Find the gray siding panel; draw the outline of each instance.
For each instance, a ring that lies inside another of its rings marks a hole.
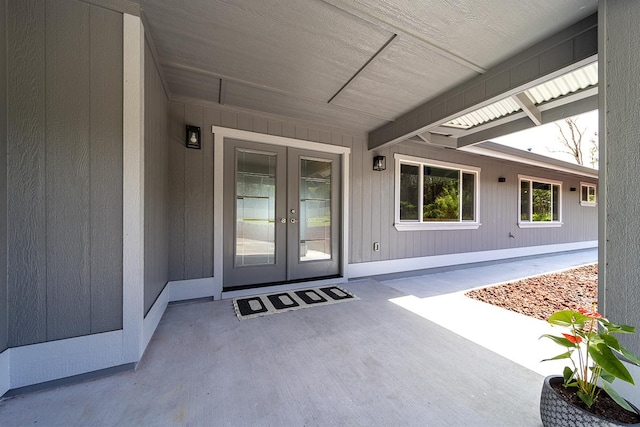
[[[17,346],[118,329],[122,326],[122,153],[122,15],[80,2],[54,0],[46,2],[9,0],[8,5],[7,45],[8,49],[7,199],[8,253],[9,346]]]
[[[435,148],[424,148],[406,145],[397,145],[387,154],[389,174],[385,175],[389,188],[393,185],[394,173],[393,152],[421,157],[426,160],[437,160],[482,168],[480,182],[480,220],[482,224],[479,230],[399,232],[393,227],[394,217],[394,209],[384,209],[381,220],[381,227],[390,231],[389,243],[391,247],[391,253],[387,259],[392,259],[449,254],[453,253],[479,251],[596,240],[597,236],[597,209],[579,206],[579,193],[580,177],[546,169],[459,152]],[[530,229],[520,229],[517,224],[518,200],[518,174],[559,181],[563,183],[562,208],[564,226],[558,228]],[[356,252],[352,256],[352,262],[360,262]],[[506,177],[506,183],[497,183],[500,176]],[[570,187],[576,187],[579,191],[569,192]],[[395,196],[392,192],[387,200],[394,200]],[[509,237],[509,231],[515,235],[515,239]],[[581,181],[594,181],[585,178]],[[363,251],[369,250],[363,245]]]
[[[7,158],[6,154],[7,150],[7,109],[6,84],[7,80],[6,31],[0,31],[0,352],[4,351],[8,345],[8,307],[7,284],[7,196]],[[0,0],[0,26],[5,29],[7,24],[6,9],[6,0]]]
[[[597,209],[579,206],[579,192],[569,192],[570,187],[579,187],[580,177],[554,171],[462,152],[408,143],[386,148],[375,152],[368,151],[365,138],[279,121],[227,110],[189,105],[173,102],[171,106],[170,128],[172,137],[170,162],[172,185],[171,198],[172,218],[170,223],[171,281],[208,276],[217,273],[207,269],[207,263],[216,256],[207,249],[213,240],[212,219],[213,199],[213,182],[221,172],[212,170],[213,154],[207,154],[208,145],[207,134],[213,125],[347,146],[352,149],[350,159],[350,191],[349,262],[353,263],[427,256],[595,240],[597,236]],[[480,187],[480,217],[482,225],[478,230],[400,232],[394,228],[395,204],[394,157],[396,153],[482,168]],[[563,216],[565,224],[561,228],[545,229],[521,229],[517,227],[518,173],[563,182]],[[201,152],[191,153],[183,145],[185,116],[189,124],[201,125],[205,147]],[[387,159],[387,171],[374,173],[371,160],[375,154],[385,155]],[[373,252],[373,242],[380,242],[380,252]],[[498,183],[498,176],[505,176],[508,182]],[[516,235],[515,239],[509,237],[509,231]]]
[[[169,121],[168,125],[169,133],[168,137],[169,153],[169,195],[170,199],[169,220],[169,280],[184,280],[184,234],[185,230],[184,215],[185,210],[184,185],[185,164],[184,160],[185,154],[184,140],[185,136],[184,109],[184,104],[173,102],[169,103]]]
[[[8,49],[7,56],[9,60],[7,92],[8,118],[7,148],[8,208],[7,214],[8,232],[8,290],[9,312],[9,347],[46,341],[46,261],[45,168],[45,3],[38,0],[9,0],[8,5],[7,45]]]
[[[145,42],[145,207],[144,211],[145,219],[145,256],[144,313],[146,314],[162,291],[168,280],[169,234],[169,193],[168,176],[169,168],[168,157],[170,148],[167,142],[167,133],[168,102],[159,73],[149,46]]]
[[[185,149],[185,177],[184,181],[185,211],[184,215],[185,231],[185,279],[203,278],[203,258],[202,254],[203,244],[204,205],[203,198],[205,193],[203,163],[203,150]],[[185,124],[199,126],[201,130],[201,134],[207,130],[203,123],[203,108],[185,105]],[[208,133],[210,133],[210,125]]]
[[[113,172],[122,170],[122,91],[113,89],[122,85],[122,15],[102,8],[93,7],[91,11],[91,118],[90,131],[91,151],[90,155],[91,173],[91,309],[91,333],[105,332],[122,328],[122,188],[122,174]]]
[[[90,218],[89,195],[90,187],[89,160],[90,86],[89,35],[89,6],[82,3],[52,0],[47,2],[46,63],[46,174],[47,194],[46,198],[47,222],[47,339],[57,339],[88,334],[90,330]]]
[[[214,255],[213,241],[214,237],[213,222],[214,198],[213,199],[214,171],[214,152],[213,135],[211,132],[211,125],[217,121],[216,112],[209,109],[205,109],[202,131],[203,149],[203,189],[202,200],[204,207],[203,217],[201,218],[203,230],[202,236],[203,240],[202,247],[202,262],[203,264],[202,277],[213,277]]]
[[[169,102],[169,138],[167,143],[169,147],[170,205],[169,238],[169,280],[181,280],[210,277],[217,273],[213,270],[214,258],[222,255],[213,253],[214,232],[213,227],[213,211],[214,207],[213,192],[214,182],[222,173],[213,169],[214,156],[213,137],[210,126],[219,126],[279,136],[291,137],[311,141],[321,141],[339,145],[351,140],[351,136],[341,134],[334,136],[330,131],[323,129],[313,129],[297,124],[284,122],[247,113],[199,106],[177,102]],[[200,126],[203,145],[201,150],[186,149],[184,142],[185,124]]]

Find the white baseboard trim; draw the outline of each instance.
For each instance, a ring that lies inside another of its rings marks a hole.
[[[11,388],[10,383],[10,349],[5,349],[0,355],[0,396],[4,395]]]
[[[124,354],[124,336],[122,330],[11,348],[0,353],[0,396],[10,390],[115,367],[129,363]],[[169,287],[165,288],[143,320],[143,351],[146,349],[168,305],[170,292]]]
[[[208,278],[193,279],[168,282],[167,287],[169,290],[169,302],[180,301],[201,298],[212,297],[217,300],[220,299],[222,291],[221,287],[217,286],[214,277],[206,277]]]
[[[527,247],[451,254],[371,262],[348,264],[348,278],[364,277],[425,269],[490,261],[560,252],[598,247],[598,240],[590,241],[548,245],[532,246]]]
[[[124,359],[123,348],[123,330],[109,332],[12,348],[6,350],[3,354],[8,353],[9,365],[9,389],[14,389],[118,366],[127,363]]]
[[[143,354],[146,349],[168,305],[170,292],[168,284],[166,285],[143,320]]]

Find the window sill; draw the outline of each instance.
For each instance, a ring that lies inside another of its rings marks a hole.
[[[481,225],[481,223],[473,222],[468,222],[450,223],[445,222],[439,223],[424,223],[416,222],[414,223],[409,222],[405,223],[395,223],[394,226],[398,231],[414,231],[437,230],[469,230],[478,229]]]
[[[581,206],[586,207],[595,207],[597,206],[597,202],[589,202],[581,201],[580,204]]]
[[[518,225],[519,228],[558,228],[562,226],[564,224],[561,222],[519,222]]]

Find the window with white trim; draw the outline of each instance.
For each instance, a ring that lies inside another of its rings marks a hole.
[[[596,185],[589,183],[581,183],[581,206],[596,206],[597,204]]]
[[[562,183],[560,182],[524,176],[519,176],[519,219],[518,223],[521,228],[531,227],[558,226],[562,225],[561,218],[561,205]]]
[[[396,211],[395,226],[397,230],[452,229],[474,229],[480,226],[478,215],[479,200],[478,195],[480,169],[472,167],[396,154]]]

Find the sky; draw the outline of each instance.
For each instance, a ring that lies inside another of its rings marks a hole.
[[[551,157],[572,163],[577,163],[571,154],[563,153],[558,151],[566,150],[559,140],[560,134],[556,123],[563,125],[565,130],[568,128],[560,121],[539,126],[498,138],[491,139],[491,141],[512,147]],[[596,110],[573,117],[576,117],[579,130],[586,129],[582,142],[583,152],[584,166],[593,167],[590,163],[589,149],[593,146],[590,141],[593,137],[597,141],[597,137],[593,136],[598,129],[598,111]]]

